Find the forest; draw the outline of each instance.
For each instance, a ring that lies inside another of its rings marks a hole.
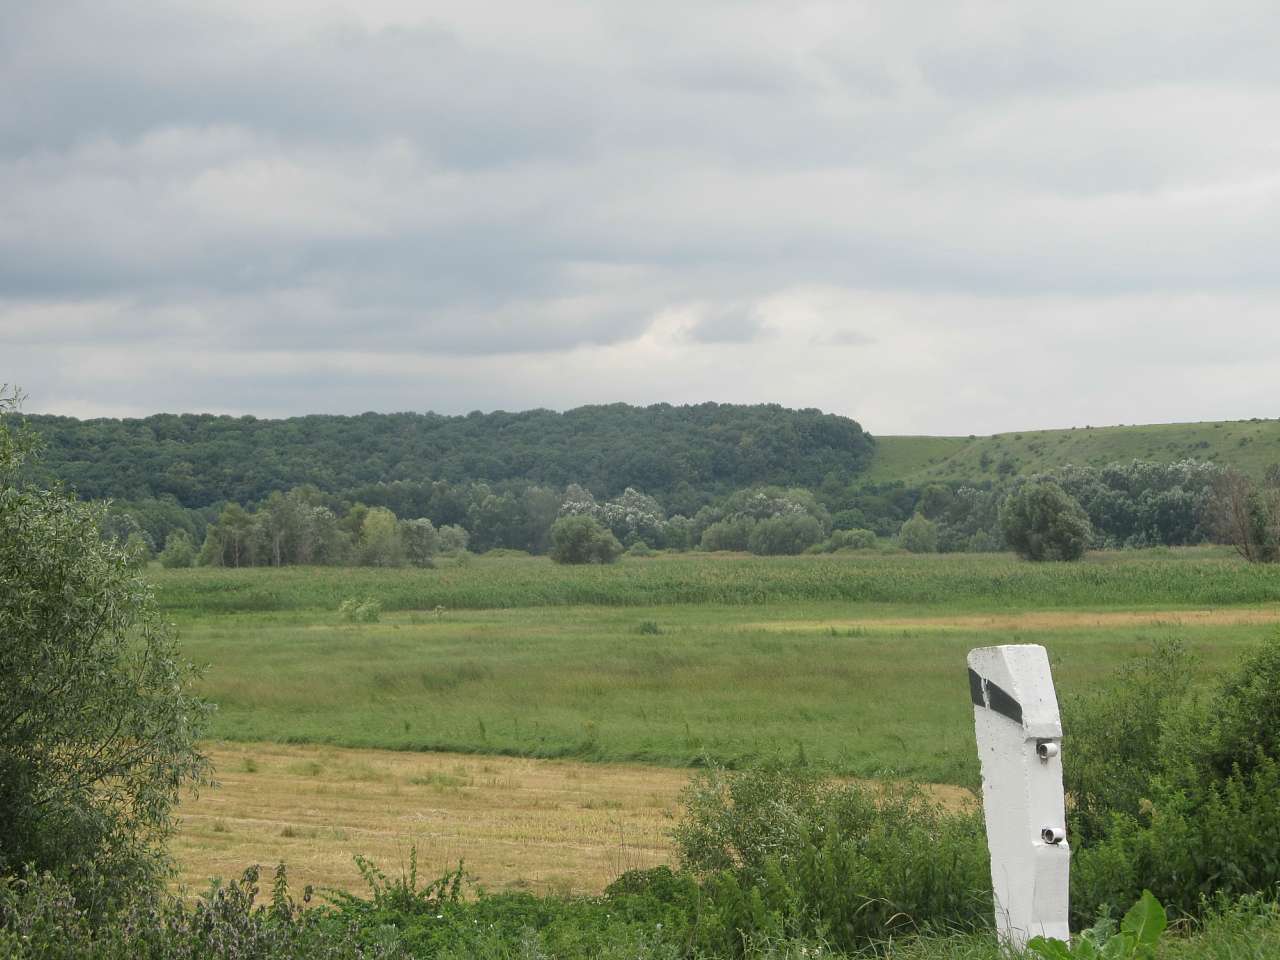
[[[1104,464],[1061,462],[1035,474],[976,469],[974,478],[887,478],[874,469],[879,442],[853,420],[819,411],[720,404],[638,407],[615,404],[556,413],[544,410],[449,417],[432,414],[313,416],[281,420],[162,414],[139,420],[90,420],[34,415],[26,418],[45,446],[29,473],[39,484],[56,475],[83,500],[110,500],[103,531],[146,559],[157,555],[169,565],[428,565],[436,555],[504,549],[546,554],[558,518],[586,515],[624,549],[733,550],[769,555],[859,549],[892,543],[914,552],[991,552],[1009,547],[999,513],[1010,494],[1034,480],[1049,480],[1077,505],[1089,528],[1080,535],[1092,549],[1189,545],[1216,539],[1215,493],[1233,469],[1221,460],[1132,458]],[[1265,486],[1280,487],[1280,470],[1264,471]]]
[[[860,473],[871,456],[874,440],[854,420],[814,410],[789,410],[774,404],[749,406],[722,404],[632,406],[619,403],[571,410],[479,413],[457,416],[411,413],[307,416],[278,420],[226,416],[159,414],[142,419],[94,419],[31,415],[26,419],[47,443],[35,481],[57,477],[86,499],[138,500],[168,498],[185,507],[203,507],[222,502],[256,503],[272,493],[308,483],[329,494],[354,495],[368,485],[444,481],[585,486],[598,496],[615,496],[631,485],[663,500],[672,511],[690,515],[715,495],[758,484],[815,486],[828,476]]]

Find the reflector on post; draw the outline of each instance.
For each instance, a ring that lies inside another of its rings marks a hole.
[[[1059,712],[1046,650],[1040,645],[1004,645],[972,650],[968,657],[970,690],[974,708],[976,737],[981,766],[983,803],[990,855],[997,933],[1002,941],[1018,948],[1037,935],[1069,941],[1068,918],[1069,848],[1066,837],[1060,749],[1062,733]]]

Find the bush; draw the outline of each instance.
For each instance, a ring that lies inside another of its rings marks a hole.
[[[898,535],[899,544],[906,550],[912,553],[937,553],[939,541],[938,524],[918,513],[903,523]]]
[[[179,657],[175,637],[158,617],[151,588],[138,577],[124,548],[100,536],[101,509],[61,492],[30,487],[19,480],[25,463],[35,452],[35,438],[5,422],[15,403],[0,397],[0,644],[0,873],[11,873],[28,865],[67,876],[95,910],[130,887],[157,882],[166,864],[160,844],[172,829],[172,811],[182,787],[203,780],[208,765],[197,746],[209,708],[192,693],[194,670]],[[91,870],[101,882],[87,882]]]
[[[822,525],[812,515],[793,513],[778,516],[758,521],[748,536],[748,548],[754,555],[795,555],[820,542],[823,534]]]
[[[834,530],[825,545],[827,552],[834,552],[840,550],[855,550],[874,549],[877,545],[878,540],[874,532],[866,529],[855,528],[855,529]]]
[[[590,517],[583,515],[570,515],[559,518],[551,527],[551,544],[550,557],[554,562],[564,564],[613,563],[622,554],[622,547],[612,532]]]
[[[705,880],[696,936],[702,949],[713,956],[740,955],[745,943],[762,938],[797,937],[820,939],[836,949],[859,950],[907,930],[985,926],[991,910],[990,873],[981,815],[977,810],[948,814],[914,786],[890,785],[874,789],[854,784],[831,784],[807,769],[774,767],[734,774],[712,771],[693,781],[686,794],[686,817],[673,834],[684,866]]]
[[[655,552],[644,540],[636,540],[627,551],[627,556],[644,558],[653,556]]]
[[[163,567],[170,569],[191,567],[196,559],[196,548],[189,535],[184,531],[180,530],[172,533],[166,538],[165,545],[158,558]]]
[[[362,957],[407,958],[409,954],[390,945],[372,951],[362,940],[360,927],[356,923],[335,924],[320,910],[305,910],[290,897],[283,865],[277,869],[269,901],[257,906],[259,868],[249,868],[239,880],[214,886],[192,904],[158,893],[137,890],[108,923],[98,923],[77,901],[71,888],[51,874],[29,873],[21,878],[0,878],[0,956],[14,960],[41,960],[91,958],[98,960],[137,960],[141,958],[240,958],[256,960],[357,960]]]
[[[1084,923],[1100,910],[1116,911],[1146,887],[1176,913],[1195,915],[1203,909],[1205,896],[1234,896],[1275,888],[1280,881],[1280,822],[1273,813],[1280,804],[1280,757],[1277,753],[1276,703],[1280,698],[1280,641],[1277,637],[1243,660],[1205,706],[1188,692],[1187,658],[1161,650],[1124,671],[1118,692],[1073,700],[1064,716],[1064,730],[1078,730],[1079,745],[1064,751],[1064,782],[1076,800],[1071,829],[1079,835],[1072,871],[1072,911]],[[1127,755],[1127,763],[1103,759],[1107,748]]]
[[[701,549],[708,551],[746,551],[750,549],[750,537],[758,521],[748,516],[739,516],[715,522],[710,525],[703,531],[700,542]]]
[[[1080,504],[1054,481],[1046,478],[1036,478],[1020,485],[1006,498],[1000,509],[1000,525],[1007,542],[1020,556],[1033,561],[1074,561],[1083,556],[1092,535],[1092,529],[1088,518]]]
[[[380,621],[380,617],[382,610],[382,604],[380,600],[371,597],[363,599],[348,598],[339,605],[339,612],[343,619],[349,622],[375,623]]]

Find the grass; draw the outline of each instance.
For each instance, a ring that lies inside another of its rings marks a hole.
[[[1280,570],[1246,566],[1220,552],[1191,550],[1102,555],[1079,565],[1031,565],[1003,557],[810,557],[785,559],[678,557],[626,562],[610,568],[560,568],[540,559],[480,559],[464,568],[421,571],[271,570],[166,572],[160,579],[161,600],[180,620],[186,653],[207,666],[202,690],[219,705],[212,731],[217,738],[689,766],[711,761],[735,766],[770,757],[799,757],[854,776],[903,776],[944,783],[973,784],[976,764],[964,661],[969,648],[1003,642],[1039,642],[1049,647],[1061,692],[1085,689],[1158,636],[1179,635],[1201,653],[1210,672],[1277,627],[1279,610]],[[343,589],[378,594],[388,610],[379,624],[345,624],[335,610]],[[678,602],[635,606],[666,584]],[[612,602],[572,605],[586,591]],[[488,610],[458,602],[488,596]],[[275,598],[273,609],[259,610],[262,596]],[[431,613],[444,596],[445,615]]]
[[[1032,430],[972,438],[956,437],[890,436],[877,438],[876,453],[864,477],[877,483],[900,480],[910,486],[934,480],[971,482],[996,477],[999,464],[1008,458],[1017,473],[1038,473],[1068,464],[1098,466],[1117,461],[1140,459],[1168,462],[1189,458],[1229,464],[1258,479],[1272,463],[1280,462],[1280,420],[1252,420],[1100,427],[1085,425],[1063,430]]]
[[[180,619],[309,610],[336,622],[339,601],[356,595],[380,600],[383,611],[416,611],[421,619],[451,619],[454,611],[590,605],[612,607],[756,606],[782,604],[891,604],[956,611],[1059,608],[1216,606],[1280,602],[1280,569],[1246,565],[1223,547],[1094,554],[1077,564],[1031,564],[1007,554],[959,555],[862,554],[771,558],[716,554],[691,554],[625,559],[611,566],[557,566],[544,557],[488,558],[461,566],[445,560],[435,569],[306,568],[153,570],[160,604],[167,613]]]

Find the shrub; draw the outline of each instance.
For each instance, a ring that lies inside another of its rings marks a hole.
[[[563,564],[612,563],[622,554],[622,547],[614,535],[597,521],[586,515],[566,515],[557,520],[551,528],[551,544],[550,557],[554,562]]]
[[[653,556],[655,552],[649,546],[644,540],[636,540],[627,551],[628,556],[645,558]]]
[[[339,605],[339,612],[343,619],[349,622],[375,623],[380,621],[380,617],[382,610],[382,604],[380,600],[370,597],[362,600],[353,598],[346,599]]]
[[[938,549],[938,525],[918,513],[903,523],[898,535],[899,544],[910,553],[936,553]]]
[[[757,522],[754,518],[746,516],[738,516],[729,519],[718,521],[710,525],[703,531],[700,542],[701,548],[708,551],[746,551],[750,549],[750,538]]]
[[[761,520],[756,523],[748,537],[748,548],[752,553],[760,555],[796,555],[822,540],[822,526],[816,518],[808,514],[792,513]]]
[[[173,828],[171,812],[182,787],[201,781],[208,766],[197,745],[209,708],[192,693],[194,670],[180,658],[174,634],[159,619],[150,587],[137,576],[123,547],[100,536],[102,510],[58,490],[38,489],[21,482],[23,465],[37,450],[33,436],[4,422],[15,401],[0,398],[0,645],[0,874],[30,866],[71,876],[76,893],[89,899],[94,910],[132,886],[156,882],[165,864],[160,844]],[[88,883],[91,870],[100,882]]]
[[[821,939],[837,949],[860,950],[903,931],[934,927],[974,927],[986,923],[991,909],[989,864],[980,812],[946,813],[916,787],[892,785],[874,789],[854,784],[831,784],[806,769],[774,767],[734,774],[712,771],[695,780],[686,793],[686,817],[673,834],[684,866],[705,879],[697,932],[700,947],[712,955],[737,955],[751,939],[787,936]]]
[[[1070,561],[1079,559],[1085,551],[1092,535],[1090,522],[1080,504],[1055,481],[1045,478],[1036,478],[1020,485],[1006,498],[1000,509],[1000,525],[1007,542],[1020,556],[1033,561]]]
[[[826,544],[826,551],[874,549],[877,544],[877,537],[873,531],[859,528],[833,531]]]
[[[1069,773],[1068,789],[1083,794],[1073,814],[1073,831],[1079,831],[1079,847],[1072,860],[1072,911],[1077,920],[1086,921],[1098,911],[1116,910],[1146,887],[1178,914],[1197,914],[1209,895],[1233,896],[1274,888],[1280,881],[1280,822],[1272,814],[1280,803],[1280,758],[1277,754],[1274,704],[1280,697],[1280,639],[1273,639],[1240,663],[1205,707],[1187,692],[1187,682],[1157,656],[1145,659],[1126,671],[1113,706],[1092,717],[1089,702],[1077,700],[1064,718],[1064,729],[1083,729],[1080,768],[1093,771],[1082,786],[1079,773]],[[1130,770],[1100,759],[1106,747],[1129,753]],[[1075,747],[1064,753],[1064,772],[1071,770]],[[1133,708],[1118,703],[1130,695],[1138,702]]]
[[[179,530],[172,533],[166,538],[165,545],[158,558],[161,564],[166,568],[184,568],[192,566],[196,557],[196,548],[189,535],[185,531]]]

